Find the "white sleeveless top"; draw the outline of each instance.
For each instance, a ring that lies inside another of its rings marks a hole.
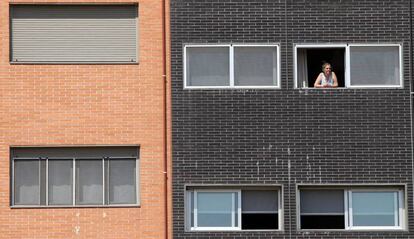
[[[334,82],[332,77],[333,73],[330,74],[328,78],[327,79],[324,73],[320,73],[322,76],[321,85],[326,85],[326,84],[330,86],[331,86],[335,83]]]

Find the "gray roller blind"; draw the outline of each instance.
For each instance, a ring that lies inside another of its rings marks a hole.
[[[277,47],[234,47],[234,80],[236,86],[277,86]]]
[[[81,205],[96,205],[103,204],[103,183],[102,160],[76,160],[77,180],[77,193],[76,204]]]
[[[327,214],[325,213],[344,214],[344,194],[343,190],[302,190],[300,193],[300,207],[301,213],[316,214]]]
[[[15,5],[11,7],[11,62],[18,62],[137,62],[137,14],[138,10],[136,5]]]
[[[186,74],[187,86],[229,86],[230,75],[229,68],[229,47],[188,47],[186,51],[186,64],[187,70]]]
[[[73,162],[69,159],[65,160],[49,160],[48,165],[48,171],[49,169],[48,178],[48,195],[49,205],[72,205],[72,182],[73,178],[72,173]]]
[[[251,190],[247,191],[243,191],[242,194],[242,211],[245,212],[252,212],[257,213],[262,212],[268,212],[266,213],[272,212],[274,213],[278,211],[278,192],[276,191],[263,191],[259,190],[255,191],[249,191]]]
[[[14,193],[14,205],[40,205],[40,161],[36,160],[20,160],[14,162]]]
[[[118,159],[109,161],[109,204],[131,204],[136,203],[136,193],[135,189],[136,173],[136,159]]]
[[[401,81],[400,77],[399,50],[399,46],[351,46],[350,48],[351,86],[399,86]]]

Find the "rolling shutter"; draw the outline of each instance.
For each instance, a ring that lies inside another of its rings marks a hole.
[[[138,12],[137,5],[13,5],[11,9],[11,62],[37,62],[41,63],[78,62],[96,63],[115,62],[137,62],[137,16]]]

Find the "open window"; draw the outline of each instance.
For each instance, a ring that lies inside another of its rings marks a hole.
[[[234,189],[206,188],[187,189],[186,210],[186,223],[188,230],[194,231],[235,230],[280,230],[280,203],[279,190],[272,188],[238,188]]]
[[[317,229],[322,230],[331,229],[354,230],[364,229],[365,230],[396,230],[404,228],[405,217],[404,194],[402,189],[398,188],[386,188],[372,187],[366,188],[362,187],[348,188],[312,188],[304,187],[299,190],[300,201],[299,218],[300,229]]]
[[[325,63],[330,63],[333,71],[337,77],[338,83],[338,87],[355,88],[395,88],[402,87],[402,56],[401,45],[397,44],[336,44],[314,45],[303,45],[299,44],[295,46],[295,83],[297,88],[313,88],[315,80],[322,71],[321,66]]]

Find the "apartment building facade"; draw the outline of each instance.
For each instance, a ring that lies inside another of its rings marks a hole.
[[[175,238],[408,238],[413,236],[413,177],[411,108],[412,62],[412,25],[413,1],[365,0],[299,0],[266,1],[262,0],[222,0],[218,1],[196,0],[171,0],[171,37],[173,156],[173,234]],[[338,88],[314,89],[314,82],[324,62],[329,62],[338,78]]]
[[[168,206],[167,170],[169,166],[168,125],[168,86],[166,78],[168,21],[168,2],[151,0],[133,1],[86,1],[82,0],[26,1],[0,1],[0,111],[1,115],[0,158],[0,238],[168,238]]]

